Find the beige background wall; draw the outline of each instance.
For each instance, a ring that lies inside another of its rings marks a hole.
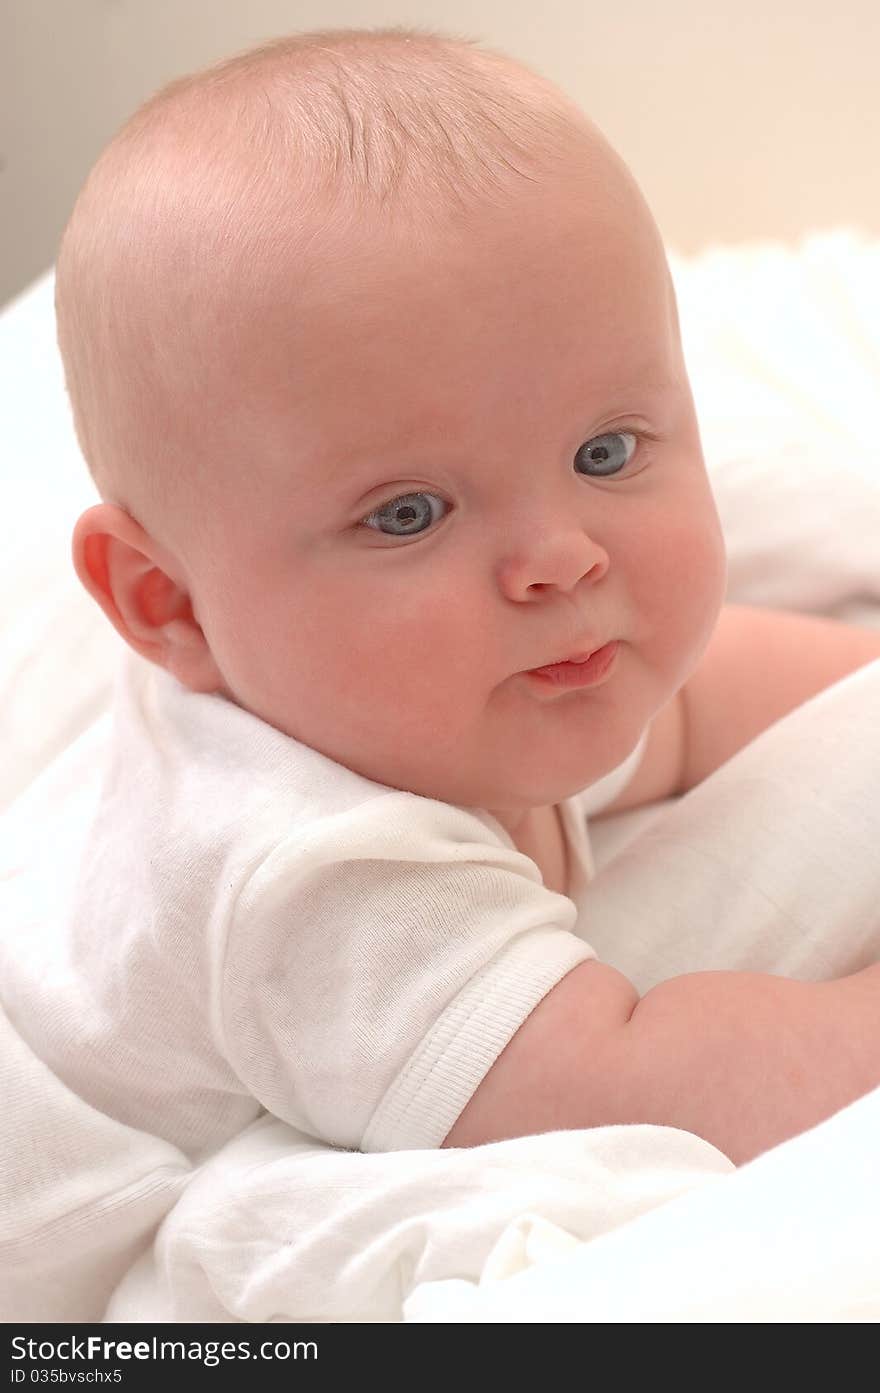
[[[876,0],[545,0],[185,0],[0,0],[0,302],[4,302],[50,265],[72,200],[97,152],[130,112],[158,86],[178,75],[267,38],[304,28],[407,23],[461,32],[506,49],[552,77],[578,98],[629,162],[647,195],[670,246],[689,253],[711,244],[769,237],[795,243],[807,231],[845,225],[880,235],[880,80],[880,3]]]

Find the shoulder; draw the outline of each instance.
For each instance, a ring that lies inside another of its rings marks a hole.
[[[473,812],[398,791],[387,793],[294,830],[257,867],[236,899],[219,965],[218,1037],[238,1076],[269,1111],[332,1143],[367,1150],[403,1149],[438,1145],[499,1051],[548,989],[592,952],[572,931],[577,913],[571,901],[544,888],[537,867]]]

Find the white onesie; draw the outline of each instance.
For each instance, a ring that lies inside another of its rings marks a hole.
[[[645,738],[621,768],[561,806],[571,869],[571,899],[544,888],[539,870],[493,817],[373,783],[217,696],[192,694],[158,668],[126,654],[114,710],[36,784],[14,815],[24,847],[39,828],[42,856],[26,851],[16,872],[15,918],[1,928],[0,973],[4,1006],[22,1037],[70,1089],[103,1113],[168,1140],[200,1160],[265,1110],[331,1145],[368,1151],[438,1147],[499,1054],[542,997],[577,964],[596,955],[583,937],[581,896],[593,873],[585,817],[612,802],[636,769]]]

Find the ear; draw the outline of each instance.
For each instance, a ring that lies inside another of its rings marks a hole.
[[[176,562],[128,513],[114,504],[102,503],[87,510],[78,520],[72,538],[73,563],[80,581],[130,647],[143,657],[167,670],[192,691],[211,692],[224,689],[224,682],[204,634],[194,614],[188,589]]]

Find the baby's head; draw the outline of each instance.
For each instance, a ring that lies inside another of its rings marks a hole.
[[[56,268],[59,336],[80,441],[104,501],[78,520],[73,555],[79,576],[130,646],[196,691],[215,692],[378,783],[511,817],[584,788],[628,755],[646,724],[692,672],[714,627],[724,588],[723,549],[680,346],[674,295],[658,230],[627,168],[578,109],[536,74],[466,41],[391,31],[308,35],[280,42],[165,89],[131,120],[94,167],[67,228]],[[560,688],[527,672],[613,642],[620,646],[606,678],[594,687]]]

